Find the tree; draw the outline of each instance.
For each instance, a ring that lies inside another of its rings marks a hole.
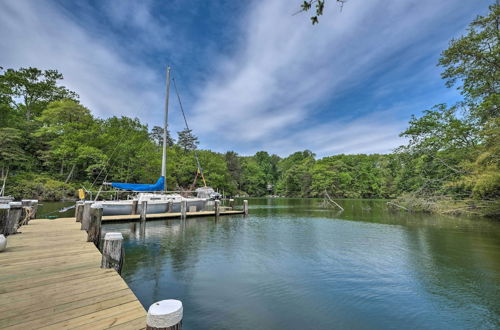
[[[151,140],[157,145],[161,147],[163,146],[163,136],[164,130],[163,128],[158,126],[154,126],[151,131],[150,136]],[[171,137],[169,130],[167,128],[167,146],[172,147],[175,143],[175,142]]]
[[[0,182],[0,196],[3,196],[5,191],[5,185],[9,172],[10,168],[16,166],[21,166],[28,158],[25,153],[22,146],[22,131],[12,128],[0,128],[0,158],[1,176],[2,182]]]
[[[0,75],[0,98],[11,103],[12,108],[25,115],[26,119],[30,120],[33,115],[38,116],[50,102],[63,99],[69,99],[78,100],[78,95],[65,87],[58,85],[58,81],[63,79],[63,75],[55,70],[40,70],[36,68],[28,67],[30,68],[21,68],[18,70],[8,69]]]
[[[190,150],[194,150],[196,149],[198,144],[199,144],[198,138],[192,134],[192,130],[187,128],[182,131],[178,133],[178,145],[185,151]]]
[[[497,2],[489,7],[490,13],[486,16],[479,16],[470,24],[466,35],[451,41],[448,49],[443,52],[438,64],[445,69],[442,76],[449,88],[458,84],[458,89],[464,97],[463,103],[467,113],[482,124],[492,118],[497,118],[500,114],[499,110],[500,102],[499,94],[500,86],[500,3]]]
[[[228,151],[225,155],[225,159],[227,168],[230,175],[238,189],[241,189],[241,182],[242,168],[239,157],[238,156],[236,152],[232,151]]]

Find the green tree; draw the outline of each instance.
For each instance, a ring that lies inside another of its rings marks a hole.
[[[163,146],[163,138],[164,128],[158,126],[154,126],[151,131],[150,136],[151,140],[157,145],[161,147]],[[172,147],[175,143],[175,142],[172,138],[168,129],[167,130],[167,146]]]
[[[194,135],[192,134],[192,130],[187,128],[182,131],[178,133],[178,145],[185,151],[191,150],[195,150],[196,149],[198,144],[199,144],[198,138]]]
[[[55,70],[41,70],[30,67],[28,68],[21,68],[18,70],[8,69],[0,74],[0,96],[3,102],[8,101],[12,108],[25,115],[26,119],[30,120],[32,116],[38,116],[50,102],[63,99],[72,99],[76,101],[79,97],[76,93],[69,90],[63,86],[59,86],[58,82],[63,79],[63,75]]]

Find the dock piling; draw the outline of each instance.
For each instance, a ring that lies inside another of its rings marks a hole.
[[[132,203],[132,208],[131,213],[132,215],[136,215],[137,213],[138,204],[138,200],[133,200]]]
[[[215,218],[218,219],[220,215],[220,202],[219,200],[215,200],[214,203],[214,208]]]
[[[181,217],[182,219],[186,219],[187,206],[187,202],[186,200],[182,200],[181,203]]]
[[[243,203],[243,209],[245,217],[247,215],[248,215],[249,212],[248,207],[248,200],[244,200]]]
[[[11,231],[8,228],[9,224],[9,219],[10,205],[8,204],[0,204],[0,234],[7,236],[7,232]]]
[[[232,208],[234,208],[234,199],[229,199],[229,205],[228,206]]]
[[[173,201],[171,200],[170,199],[167,203],[167,208],[166,212],[168,213],[173,212]]]
[[[99,246],[100,237],[101,231],[101,221],[103,212],[103,208],[102,204],[98,203],[94,203],[91,207],[90,212],[90,220],[89,225],[87,242],[93,242],[98,248]]]
[[[22,225],[25,225],[29,223],[29,220],[36,218],[36,214],[38,206],[38,200],[23,200],[21,201],[23,209],[21,222],[22,220]]]
[[[11,202],[9,203],[10,209],[8,217],[7,234],[8,235],[14,234],[16,233],[19,226],[19,222],[21,218],[22,214],[22,210],[23,210],[21,202]]]
[[[101,268],[113,268],[119,273],[121,273],[122,259],[123,258],[122,251],[122,245],[123,237],[121,233],[117,232],[110,232],[105,234],[103,247],[102,252]]]
[[[91,206],[93,203],[93,201],[86,201],[84,202],[84,206],[81,224],[81,229],[84,230],[88,231],[90,220],[90,210]]]
[[[146,322],[146,330],[182,330],[183,307],[182,302],[178,300],[170,299],[160,301],[153,304],[149,307]]]
[[[142,201],[141,206],[140,218],[141,222],[146,221],[147,215],[147,201]]]
[[[84,202],[80,201],[79,200],[76,204],[75,209],[75,214],[76,222],[82,222],[83,213],[84,209]]]

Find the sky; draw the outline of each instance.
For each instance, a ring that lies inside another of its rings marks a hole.
[[[99,117],[122,116],[137,117],[151,128],[163,122],[166,66],[170,64],[191,129],[200,140],[200,147],[220,152],[232,150],[246,156],[262,150],[284,156],[307,148],[320,157],[343,153],[387,153],[405,142],[399,135],[405,128],[412,114],[417,116],[437,103],[454,103],[460,98],[457,90],[444,87],[437,61],[451,39],[461,36],[474,16],[486,14],[491,0],[350,0],[341,8],[332,0],[327,1],[325,11],[318,25],[311,25],[309,13],[297,13],[301,0],[260,0],[238,1],[211,0],[131,1],[1,0],[0,5],[0,66],[5,68],[36,67],[43,69],[56,69],[64,75],[63,85],[79,93],[81,103]],[[184,127],[175,91],[170,89],[169,128],[175,138]]]

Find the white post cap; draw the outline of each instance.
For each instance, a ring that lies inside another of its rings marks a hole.
[[[100,203],[95,203],[91,205],[91,208],[103,208],[103,205]]]
[[[178,300],[168,299],[170,300],[163,300],[155,303],[150,306],[148,310],[147,321],[147,326],[155,328],[164,328],[176,325],[182,320],[183,316],[183,309],[182,302]]]
[[[109,232],[105,234],[104,240],[123,240],[123,236],[122,233],[118,232]]]

